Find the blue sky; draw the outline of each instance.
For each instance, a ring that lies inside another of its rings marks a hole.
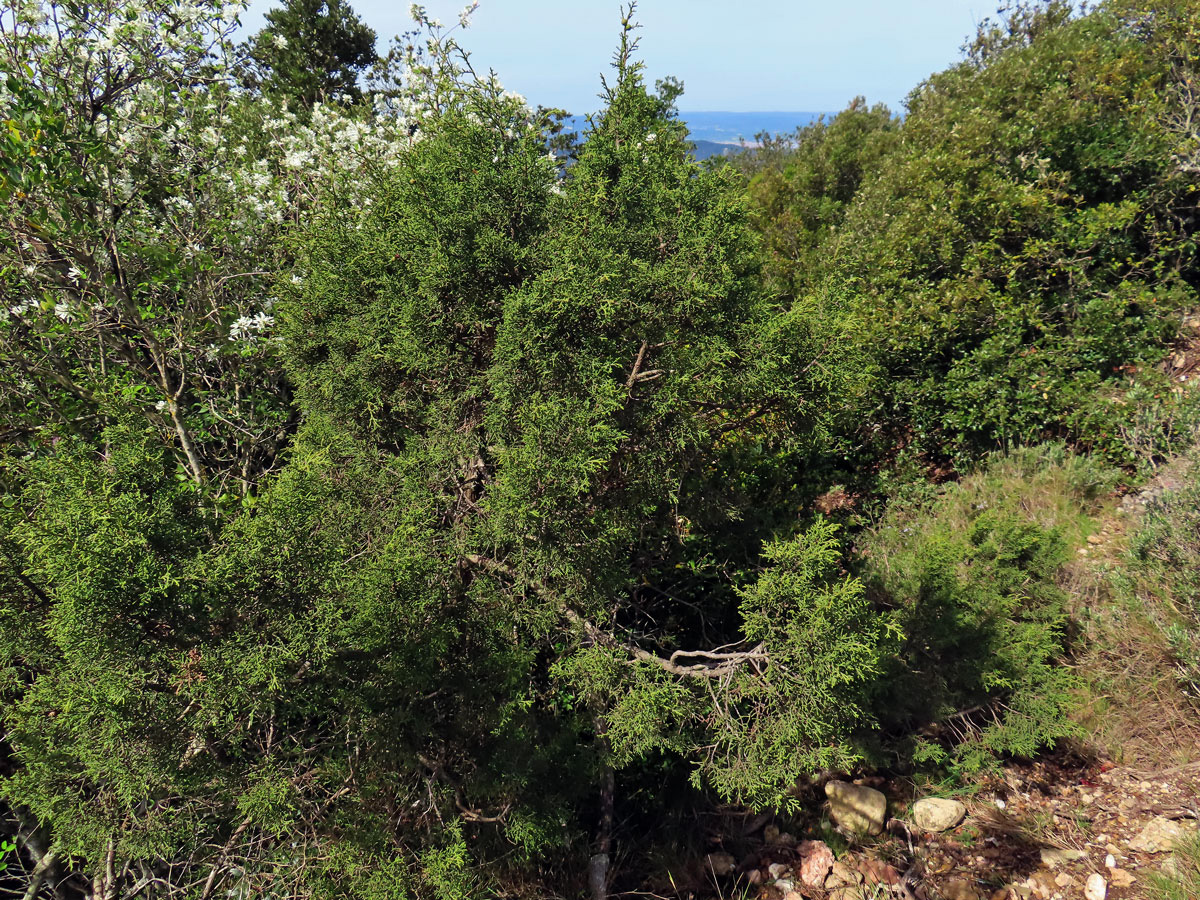
[[[981,19],[993,12],[998,0],[739,0],[642,0],[638,8],[640,51],[651,80],[669,73],[685,81],[681,110],[742,110],[837,111],[857,94],[898,107],[909,90],[924,77],[958,60],[962,43]],[[617,0],[482,0],[471,27],[461,38],[479,69],[494,68],[506,86],[525,95],[531,103],[559,106],[578,114],[596,109],[600,73],[606,71],[616,42],[619,21]],[[409,25],[407,0],[350,0],[359,15],[380,34],[381,45]],[[425,0],[427,10],[446,23],[454,22],[466,0]],[[270,0],[253,0],[243,22],[250,31],[262,26],[262,13],[276,3]]]

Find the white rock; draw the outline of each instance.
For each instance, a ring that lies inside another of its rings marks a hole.
[[[1106,900],[1107,894],[1107,884],[1103,876],[1098,873],[1094,873],[1089,876],[1085,885],[1085,900]]]
[[[955,800],[936,798],[927,798],[918,801],[913,805],[912,812],[914,820],[918,827],[925,831],[934,832],[942,832],[957,827],[965,818],[967,810],[964,804]]]
[[[1109,853],[1105,859],[1105,867],[1108,869],[1112,869],[1116,868],[1116,862],[1114,854]]]
[[[773,880],[779,879],[781,878],[790,872],[790,867],[781,863],[773,863],[768,866],[768,871],[769,877]]]
[[[1159,816],[1150,821],[1143,829],[1129,844],[1129,848],[1136,851],[1151,853],[1169,852],[1175,845],[1187,832],[1184,826],[1172,820]]]

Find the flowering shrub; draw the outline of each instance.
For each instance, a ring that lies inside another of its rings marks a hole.
[[[0,319],[0,402],[21,446],[40,446],[57,430],[95,436],[115,416],[134,411],[171,447],[191,480],[240,497],[277,464],[294,425],[272,335],[274,282],[290,263],[278,237],[327,202],[366,204],[367,174],[397,163],[413,139],[406,119],[368,107],[316,104],[302,119],[284,102],[245,93],[233,78],[239,51],[230,40],[241,6],[230,1],[115,3],[106,4],[16,3],[3,14],[4,83],[0,87],[0,115],[7,123],[0,193],[5,209],[0,240],[0,289],[8,315]]]

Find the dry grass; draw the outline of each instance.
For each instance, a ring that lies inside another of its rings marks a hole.
[[[1200,896],[1200,834],[1184,840],[1177,848],[1172,863],[1173,873],[1158,874],[1151,876],[1150,885],[1159,900],[1197,900]]]
[[[1093,607],[1082,611],[1082,632],[1076,642],[1075,664],[1090,684],[1077,716],[1095,744],[1110,760],[1125,765],[1153,769],[1183,765],[1194,761],[1200,753],[1200,717],[1177,684],[1172,656],[1160,629],[1141,611],[1113,604]]]
[[[1073,663],[1090,684],[1077,715],[1096,749],[1114,762],[1151,771],[1185,765],[1200,758],[1200,712],[1178,685],[1175,662],[1156,611],[1128,587],[1124,572],[1128,532],[1137,530],[1138,520],[1116,515],[1111,504],[1095,513],[1096,525],[1105,538],[1101,546],[1088,546],[1088,557],[1077,557],[1063,572],[1062,585],[1071,599],[1071,614],[1079,630],[1073,642]],[[1164,468],[1162,478],[1178,479],[1177,468]]]

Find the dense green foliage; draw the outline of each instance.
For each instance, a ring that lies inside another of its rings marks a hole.
[[[1065,453],[1060,446],[1044,446],[991,457],[981,472],[947,486],[920,504],[896,503],[860,545],[867,581],[882,606],[892,608],[904,640],[888,678],[888,731],[906,741],[914,735],[917,755],[942,761],[949,751],[958,764],[971,769],[1003,755],[1028,756],[1039,747],[1077,733],[1069,717],[1076,678],[1059,664],[1066,650],[1066,598],[1058,583],[1070,538],[1077,542],[1087,527],[1086,514],[1097,498],[1113,486],[1115,474],[1087,458]]]
[[[831,122],[799,131],[793,152],[767,153],[751,185],[779,289],[821,293],[829,316],[846,315],[875,357],[879,383],[863,413],[890,438],[909,433],[923,449],[963,460],[982,450],[1058,436],[1085,442],[1126,461],[1119,437],[1128,374],[1157,361],[1195,297],[1196,146],[1187,122],[1195,111],[1196,19],[1185,5],[1155,5],[1154,11],[1113,3],[1077,19],[1066,2],[1017,11],[1004,28],[984,29],[965,62],[929,79],[911,94],[902,128],[883,110],[854,105]]]
[[[280,97],[304,108],[309,108],[319,101],[345,101],[361,99],[358,76],[377,61],[375,32],[363,23],[344,0],[286,0],[282,7],[266,12],[267,25],[252,38],[242,78],[247,87]]]
[[[755,228],[763,236],[766,284],[786,296],[800,295],[818,285],[829,243],[833,243],[864,180],[873,177],[883,158],[893,152],[900,134],[900,121],[883,105],[868,107],[860,97],[827,123],[822,120],[797,130],[794,135],[774,138],[763,134],[753,156],[734,161],[752,175],[748,190]]]
[[[72,897],[450,898],[595,893],[624,882],[622,842],[643,829],[635,814],[672,797],[794,811],[811,780],[870,766],[971,770],[1075,736],[1063,564],[1116,475],[1082,451],[1145,467],[1195,436],[1197,399],[1157,368],[1196,297],[1195,221],[1200,149],[1191,130],[1200,18],[1185,2],[1116,0],[1083,16],[1054,1],[982,29],[966,60],[916,89],[903,118],[864,102],[725,165],[698,166],[675,110],[679,83],[644,84],[629,14],[601,108],[567,166],[558,117],[478,76],[450,33],[415,9],[419,29],[377,61],[371,32],[345,3],[288,2],[247,45],[230,42],[236,9],[216,0],[81,4],[22,1],[3,14],[0,169],[0,454],[0,816],[33,887]],[[1194,490],[1153,514],[1131,564],[1141,590],[1179,607],[1169,625],[1183,670],[1196,687]],[[927,468],[950,461],[962,480],[934,486]]]

